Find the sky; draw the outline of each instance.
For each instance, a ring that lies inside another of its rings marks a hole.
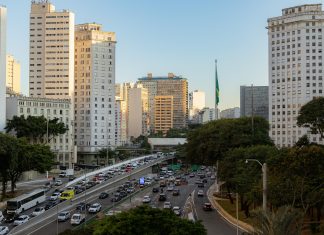
[[[75,24],[94,22],[102,24],[104,31],[112,31],[116,33],[117,40],[116,53],[116,83],[135,81],[151,72],[155,76],[166,76],[170,72],[188,79],[189,91],[198,89],[206,92],[206,105],[214,108],[215,94],[215,59],[217,59],[217,66],[220,91],[220,102],[218,106],[221,110],[240,106],[240,85],[268,85],[268,67],[267,30],[267,18],[280,16],[283,8],[304,4],[323,3],[323,0],[312,1],[304,0],[175,0],[50,0],[57,10],[67,9],[75,13]],[[8,20],[7,51],[20,61],[21,67],[22,93],[28,95],[29,33],[29,24],[30,0],[0,0],[0,4],[7,7]]]

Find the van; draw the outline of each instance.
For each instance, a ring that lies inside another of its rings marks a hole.
[[[59,197],[60,201],[70,200],[74,198],[75,192],[74,190],[65,190],[64,193],[63,191]]]

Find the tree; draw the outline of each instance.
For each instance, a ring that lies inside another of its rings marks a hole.
[[[256,229],[256,234],[261,235],[277,235],[281,234],[290,235],[300,235],[301,233],[303,218],[303,214],[301,211],[290,206],[284,206],[273,212],[269,211],[257,210],[255,213],[256,219],[254,225]]]
[[[114,151],[110,148],[108,148],[108,160],[107,157],[107,148],[103,148],[99,150],[98,153],[99,157],[101,158],[105,158],[107,162],[108,161],[110,161],[106,163],[109,164],[109,163],[112,159],[116,159],[117,157],[116,152]]]
[[[186,219],[182,219],[176,216],[172,211],[166,210],[154,209],[150,207],[146,206],[140,206],[129,210],[128,212],[123,212],[114,216],[107,217],[101,220],[97,221],[94,225],[94,235],[126,235],[130,234],[135,235],[149,234],[160,235],[203,235],[207,234],[205,229],[201,222],[193,222]]]
[[[272,145],[272,142],[268,134],[269,128],[269,124],[264,118],[258,117],[254,117],[254,131],[252,131],[252,122],[251,118],[245,117],[244,118],[234,119],[223,119],[210,122],[188,133],[186,149],[186,152],[189,162],[208,165],[214,164],[223,158],[225,153],[230,149],[240,147],[244,147],[256,145]]]
[[[321,138],[324,138],[324,97],[317,97],[301,107],[299,114],[297,118],[297,122],[298,126],[310,128],[312,134],[320,134]]]
[[[17,138],[26,137],[30,143],[46,143],[56,136],[60,134],[65,134],[68,129],[63,122],[59,122],[59,118],[55,118],[47,121],[47,119],[43,116],[37,116],[39,117],[32,116],[28,116],[26,119],[23,115],[19,117],[15,115],[12,120],[8,120],[7,125],[5,128],[7,133],[14,132]],[[47,138],[47,129],[48,131],[48,141]]]

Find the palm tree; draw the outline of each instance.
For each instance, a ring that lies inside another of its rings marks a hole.
[[[255,212],[256,217],[256,221],[254,226],[256,230],[255,234],[260,235],[300,235],[301,231],[303,218],[303,214],[301,211],[290,206],[283,206],[276,211],[270,212],[272,211],[267,211],[259,210]]]

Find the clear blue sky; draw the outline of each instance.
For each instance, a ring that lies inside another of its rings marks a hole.
[[[321,3],[321,0],[315,2],[306,0],[179,0],[51,0],[57,10],[68,9],[75,13],[76,23],[97,22],[103,25],[104,30],[116,32],[117,37],[116,68],[116,82],[133,81],[151,72],[155,75],[166,75],[169,71],[188,78],[190,90],[199,89],[205,91],[207,95],[207,105],[214,107],[214,60],[218,59],[218,72],[220,88],[220,109],[239,106],[239,85],[267,85],[267,63],[267,32],[265,28],[267,22],[267,18],[281,15],[281,9],[302,4]],[[22,63],[22,85],[24,94],[28,94],[28,80],[29,22],[30,0],[0,0],[0,4],[8,6],[8,53],[12,54]]]

